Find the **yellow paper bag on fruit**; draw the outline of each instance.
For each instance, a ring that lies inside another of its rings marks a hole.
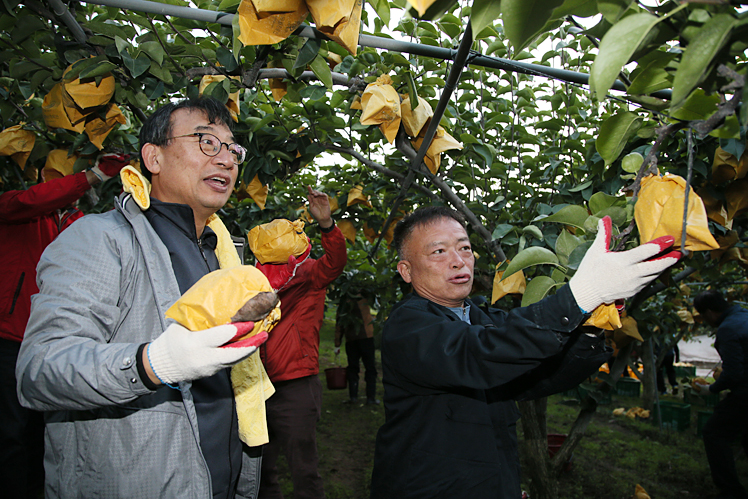
[[[641,242],[646,243],[661,236],[670,235],[675,239],[674,248],[679,248],[681,243],[683,210],[685,197],[685,180],[681,177],[675,175],[667,174],[663,176],[650,175],[642,179],[640,192],[635,207],[635,219],[640,235]],[[691,189],[689,193],[685,250],[700,251],[716,249],[720,246],[709,231],[705,207],[698,195]]]
[[[421,17],[426,11],[436,0],[409,0],[409,2],[413,8],[415,8]]]
[[[117,126],[127,124],[127,119],[116,104],[110,104],[107,109],[104,119],[100,118],[97,113],[93,113],[86,118],[84,129],[89,138],[90,142],[96,146],[100,151],[103,147],[103,142],[109,134]]]
[[[63,81],[64,91],[69,95],[72,100],[81,110],[106,105],[114,95],[115,87],[115,79],[109,72],[108,75],[102,77],[97,86],[97,78],[86,78],[82,80],[79,78],[72,81]],[[72,65],[66,69],[65,74],[69,72],[72,67]]]
[[[65,149],[57,149],[50,151],[46,159],[44,169],[45,171],[54,170],[58,172],[63,176],[65,176],[73,174],[74,170],[73,170],[75,162],[79,157],[76,155],[68,156],[68,151]]]
[[[312,15],[317,29],[339,44],[355,56],[357,52],[361,15],[364,0],[307,0],[307,6]]]
[[[417,107],[412,110],[409,96],[405,96],[401,104],[402,121],[406,134],[411,137],[418,137],[424,127],[433,115],[433,111],[430,105],[425,99],[419,98]]]
[[[366,223],[364,223],[363,228],[364,235],[367,240],[371,243],[375,243],[377,236],[378,238],[378,233],[373,229],[369,227]]]
[[[24,168],[27,160],[30,155],[35,143],[36,136],[32,131],[22,129],[23,124],[19,124],[7,128],[0,132],[0,155],[5,156],[11,156],[21,168]]]
[[[63,101],[63,87],[61,83],[54,85],[44,98],[42,106],[42,110],[44,121],[48,128],[61,128],[79,133],[84,132],[85,123],[79,120],[74,126],[65,109],[65,105]]]
[[[731,220],[742,213],[748,210],[748,178],[742,178],[744,179],[737,180],[728,185],[725,191],[726,206],[728,219]]]
[[[401,108],[399,95],[392,85],[392,79],[387,75],[382,75],[374,82],[368,85],[364,91],[361,98],[362,114],[360,121],[361,125],[379,125],[382,131],[389,143],[393,143],[400,125],[401,119]]]
[[[637,484],[635,488],[634,496],[633,499],[651,499],[649,495],[646,493],[645,489],[638,484]]]
[[[256,175],[248,185],[244,186],[244,190],[262,210],[264,210],[269,190],[269,185],[263,185],[260,180],[258,175]]]
[[[356,229],[352,221],[347,219],[336,222],[336,223],[341,232],[347,240],[348,240],[352,243],[355,243],[356,233]]]
[[[363,185],[355,185],[349,192],[347,200],[347,206],[351,206],[355,204],[362,204],[372,209],[372,205],[368,197],[363,194]]]
[[[707,218],[716,222],[729,230],[732,230],[732,219],[728,218],[728,212],[723,202],[711,196],[706,189],[702,189],[696,193],[702,198],[707,214]]]
[[[748,154],[743,153],[739,161],[737,157],[718,147],[715,153],[712,166],[712,176],[711,181],[715,184],[719,184],[727,181],[731,181],[743,178],[748,172]]]
[[[309,240],[304,231],[304,224],[303,220],[290,221],[286,219],[276,219],[268,223],[256,226],[248,232],[248,241],[250,249],[261,264],[274,263],[272,264],[286,263],[291,255],[299,257],[309,246]]]
[[[174,320],[193,332],[237,321],[232,319],[247,302],[261,292],[274,292],[266,276],[256,267],[247,265],[216,270],[205,275],[184,293],[166,312],[166,317]],[[246,337],[252,336],[262,331],[270,331],[280,319],[280,303],[278,303],[264,319],[255,322],[255,327]]]
[[[693,316],[690,311],[683,309],[676,311],[676,313],[681,321],[687,324],[694,324],[694,320]]]
[[[616,329],[622,328],[622,322],[618,310],[614,304],[600,304],[592,313],[589,319],[583,324],[586,326],[593,326],[598,328],[612,331]]]
[[[275,44],[285,39],[301,24],[308,14],[308,10],[304,0],[297,0],[293,2],[283,2],[282,6],[285,10],[293,6],[294,11],[259,11],[255,6],[255,2],[260,5],[260,9],[273,8],[258,0],[241,0],[237,12],[240,31],[239,40],[246,46]]]
[[[462,145],[457,141],[440,125],[439,125],[424,158],[424,162],[432,174],[436,174],[440,165],[440,161],[441,153],[451,149],[462,149]],[[421,134],[412,142],[415,149],[419,150],[423,141],[427,126],[421,130]]]
[[[229,93],[226,105],[234,121],[238,123],[238,118],[240,113],[239,102],[239,89],[234,92]],[[201,79],[199,86],[199,95],[202,95],[205,89],[212,83],[220,82],[226,79],[226,76],[222,75],[204,75]],[[241,82],[241,76],[231,76],[230,78]]]
[[[524,294],[527,285],[525,276],[522,270],[516,272],[505,279],[503,279],[504,271],[496,271],[493,282],[491,304],[493,304],[498,300],[509,294]],[[511,260],[507,260],[506,263],[509,264]]]

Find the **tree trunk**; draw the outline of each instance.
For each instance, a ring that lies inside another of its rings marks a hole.
[[[548,453],[547,428],[546,424],[547,406],[547,397],[535,400],[517,402],[522,416],[521,420],[524,436],[522,447],[529,463],[526,471],[528,478],[530,498],[535,499],[558,499],[558,484],[555,474],[552,469]]]
[[[642,344],[641,360],[643,365],[642,386],[642,408],[652,411],[657,395],[657,370],[653,349],[654,340],[650,338]]]

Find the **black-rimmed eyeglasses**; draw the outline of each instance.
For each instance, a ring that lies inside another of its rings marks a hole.
[[[198,137],[199,146],[202,152],[209,157],[213,157],[218,155],[225,144],[227,149],[234,157],[235,163],[239,164],[243,163],[246,157],[246,149],[242,146],[236,143],[231,143],[231,144],[220,141],[215,135],[208,133],[195,132],[194,133],[171,137],[167,138],[167,140],[186,137]]]

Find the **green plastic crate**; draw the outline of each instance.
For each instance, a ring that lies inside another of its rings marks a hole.
[[[691,411],[691,405],[676,402],[660,401],[659,406],[661,414],[661,419],[662,427],[668,429],[681,432],[684,431],[690,427]],[[656,425],[658,421],[657,414],[657,405],[655,405],[653,421]]]
[[[696,366],[674,366],[675,370],[676,377],[685,377],[692,378],[696,376]]]
[[[697,412],[697,423],[696,436],[702,436],[702,431],[706,423],[712,415],[713,411],[709,410],[709,411],[702,410]]]
[[[615,388],[616,393],[620,395],[634,397],[639,397],[641,390],[641,381],[632,378],[622,377],[617,380]]]

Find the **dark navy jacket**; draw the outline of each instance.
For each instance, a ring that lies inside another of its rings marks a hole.
[[[450,310],[414,294],[397,304],[384,327],[382,339],[382,360],[386,419],[377,436],[371,495],[373,499],[497,498],[516,499],[520,497],[520,469],[515,425],[520,416],[514,400],[537,398],[573,388],[609,358],[611,351],[605,347],[603,338],[583,334],[576,329],[585,318],[566,285],[558,293],[531,306],[507,312],[489,308],[487,314],[469,301],[471,325],[462,321]]]
[[[722,360],[722,375],[710,386],[710,391],[719,392],[728,389],[733,393],[738,393],[748,397],[748,311],[737,305],[733,305],[725,313],[716,333],[715,346]]]

